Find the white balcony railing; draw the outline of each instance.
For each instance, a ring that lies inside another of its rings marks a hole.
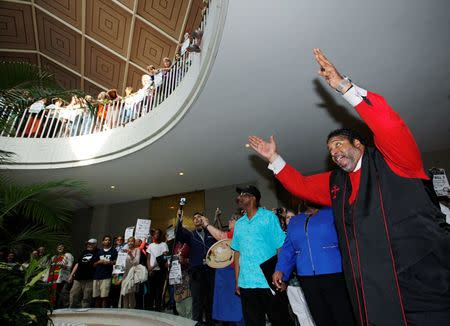
[[[38,112],[25,110],[18,115],[10,112],[0,112],[8,122],[7,130],[0,130],[0,149],[16,153],[15,162],[7,164],[9,169],[50,169],[80,166],[98,163],[118,158],[130,154],[146,147],[163,136],[181,120],[195,101],[203,88],[211,70],[218,51],[225,23],[229,0],[215,0],[210,2],[209,8],[201,23],[203,34],[200,53],[186,53],[177,60],[170,71],[165,75],[161,82],[156,84],[141,97],[110,102],[93,114],[85,108],[72,109],[46,108]]]
[[[99,104],[95,113],[90,111],[87,106],[74,108],[49,106],[37,112],[32,108],[28,108],[19,113],[13,110],[0,113],[5,121],[6,128],[0,131],[0,136],[9,137],[46,138],[71,137],[96,133],[126,125],[126,124],[147,114],[164,101],[176,88],[187,74],[192,63],[190,52],[185,51],[167,73],[157,75],[148,90],[143,88],[134,95],[122,100]],[[208,15],[208,8],[202,18],[200,30],[204,31]]]
[[[7,128],[1,131],[0,136],[7,137],[46,138],[72,137],[96,133],[123,126],[149,113],[166,99],[182,81],[188,72],[192,62],[190,53],[186,51],[175,63],[168,72],[157,81],[152,82],[151,87],[143,88],[133,95],[127,98],[98,105],[95,114],[90,111],[87,106],[79,108],[57,107],[50,105],[37,112],[32,108],[28,108],[19,113],[12,111],[3,113]],[[202,20],[202,28],[206,19]]]

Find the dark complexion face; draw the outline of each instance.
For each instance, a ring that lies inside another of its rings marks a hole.
[[[347,172],[351,172],[355,169],[358,162],[364,150],[364,145],[361,144],[359,140],[355,139],[351,142],[347,137],[343,136],[334,136],[328,141],[327,146],[333,162],[337,164],[340,168]]]
[[[105,237],[102,242],[103,247],[106,248],[110,248],[111,246],[111,238],[107,237]]]
[[[162,235],[160,231],[158,230],[156,230],[153,235],[152,237],[154,242],[159,243],[162,241]]]
[[[242,193],[238,195],[236,200],[239,207],[239,208],[247,210],[248,209],[253,206],[252,202],[255,201],[256,203],[256,199],[252,194],[246,193],[242,192],[244,193]]]

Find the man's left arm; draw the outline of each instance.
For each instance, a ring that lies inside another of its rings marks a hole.
[[[316,48],[313,51],[317,62],[320,66],[319,75],[324,78],[329,85],[334,89],[343,94],[343,96],[356,110],[360,116],[372,131],[374,135],[375,146],[380,150],[390,168],[398,175],[403,177],[429,179],[424,171],[419,149],[409,129],[400,117],[387,103],[382,96],[367,91],[351,83],[349,79],[343,77],[332,63],[326,57],[320,49]]]
[[[390,168],[398,175],[403,177],[429,179],[424,171],[420,152],[412,134],[405,122],[401,118],[398,113],[393,110],[382,96],[365,90],[355,85],[342,95],[350,104],[354,106],[359,115],[373,132],[375,145],[382,154]]]

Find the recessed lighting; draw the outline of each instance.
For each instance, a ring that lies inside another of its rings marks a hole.
[[[246,143],[248,144],[245,144],[245,147],[248,148],[250,147],[250,144]]]
[[[114,189],[117,188],[113,185],[110,186],[111,189]]]
[[[171,209],[175,209],[175,207],[173,206],[168,207]]]
[[[179,172],[178,174],[181,176],[185,175],[184,174],[184,172]]]

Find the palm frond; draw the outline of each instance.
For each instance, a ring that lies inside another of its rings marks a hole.
[[[52,227],[66,223],[70,221],[69,214],[73,208],[78,196],[87,194],[83,182],[71,180],[64,180],[60,181],[54,181],[26,186],[19,186],[12,184],[2,189],[1,200],[2,204],[0,207],[0,225],[6,216],[15,214],[34,222]]]
[[[52,73],[47,72],[35,65],[29,63],[19,62],[0,62],[0,76],[3,76],[0,80],[0,108],[5,108],[9,110],[18,111],[25,109],[38,100],[43,99],[47,99],[49,103],[52,98],[61,98],[67,101],[74,95],[79,97],[84,96],[84,92],[79,90],[66,90],[57,82]]]
[[[29,63],[23,62],[0,62],[0,74],[2,77],[0,80],[0,90],[4,90],[16,88],[25,88],[29,85],[37,84],[49,86],[53,88],[62,88],[58,84],[54,78],[53,74],[41,69],[37,66]]]
[[[7,241],[1,241],[0,239],[0,244],[7,244],[9,248],[14,249],[18,251],[22,251],[27,248],[31,249],[33,246],[38,244],[43,245],[50,247],[53,247],[61,243],[67,245],[70,243],[70,236],[66,233],[64,231],[56,230],[46,226],[32,225],[19,233],[15,235]]]

